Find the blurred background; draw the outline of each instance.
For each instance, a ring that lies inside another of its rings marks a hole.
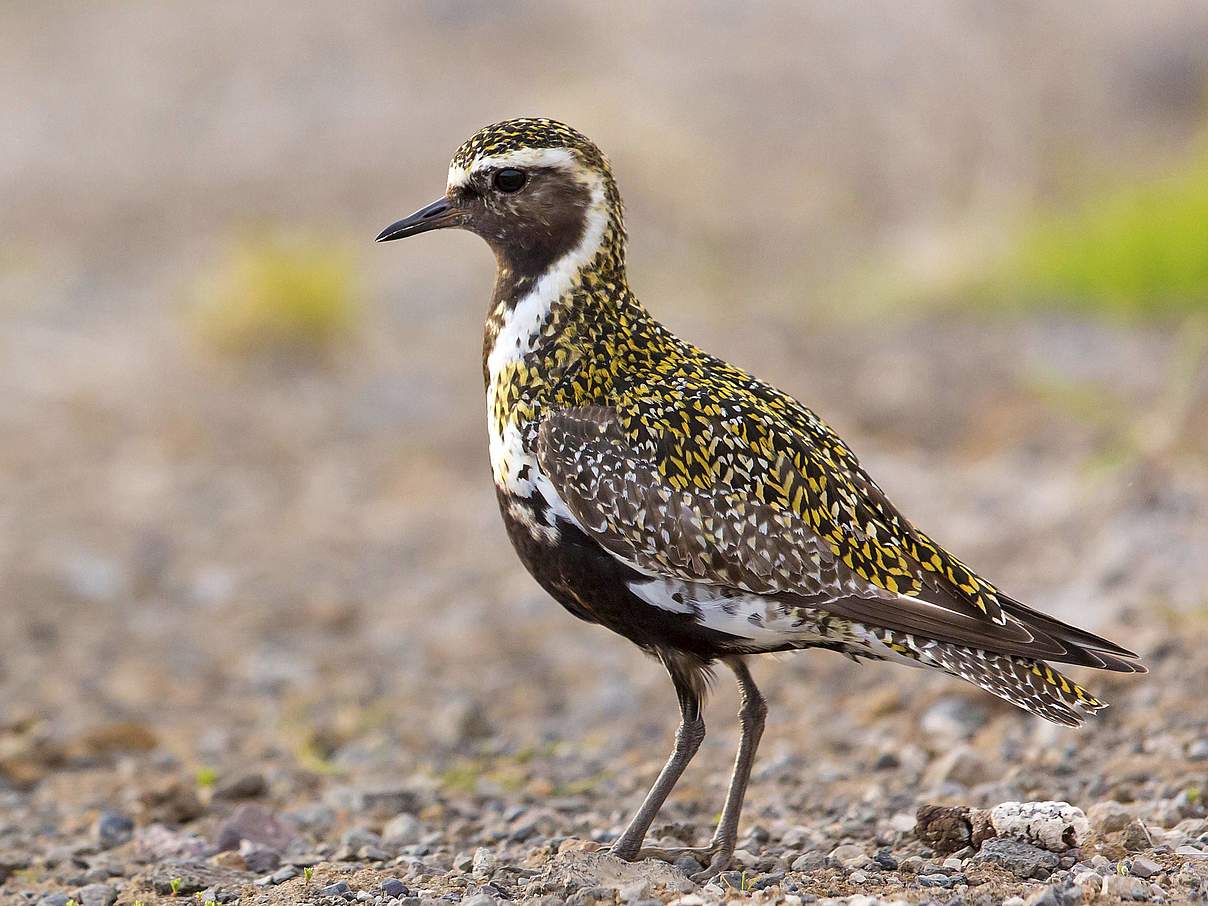
[[[592,4],[455,2],[71,3],[0,3],[0,784],[66,802],[84,767],[111,751],[150,751],[152,767],[209,782],[247,764],[263,768],[284,800],[381,778],[424,776],[449,788],[521,796],[618,784],[617,765],[657,766],[676,717],[664,674],[624,641],[571,619],[524,574],[503,536],[488,471],[479,354],[494,261],[476,237],[447,233],[374,247],[377,230],[441,194],[451,152],[480,125],[518,115],[548,115],[576,125],[609,153],[627,201],[632,284],[647,306],[679,333],[796,394],[839,430],[905,513],[1016,597],[1149,651],[1203,631],[1208,587],[1208,7],[1193,0],[1066,5],[1037,2]],[[765,756],[802,759],[802,731],[838,752],[898,746],[930,703],[966,693],[953,681],[880,666],[858,667],[823,652],[759,666],[773,706]],[[702,773],[691,781],[715,795],[732,754],[733,692],[721,681]],[[85,801],[136,796],[128,774]],[[1026,729],[1025,718],[977,697],[988,717]],[[1131,684],[1095,677],[1108,698]],[[526,752],[556,753],[532,770]]]

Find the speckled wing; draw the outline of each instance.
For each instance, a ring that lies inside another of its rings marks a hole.
[[[719,585],[821,609],[862,624],[997,653],[1132,671],[1131,652],[1003,598],[1010,610],[1020,609],[1024,619],[1007,612],[1000,623],[923,568],[910,554],[909,524],[894,510],[899,538],[876,538],[891,554],[878,556],[866,534],[850,535],[867,562],[891,563],[895,571],[885,583],[872,582],[852,565],[857,561],[808,515],[824,511],[835,521],[845,519],[840,509],[830,506],[827,492],[839,479],[820,468],[811,476],[791,450],[761,443],[757,451],[737,449],[738,435],[703,418],[691,424],[691,453],[665,437],[642,436],[637,408],[586,406],[547,414],[538,433],[537,454],[542,469],[574,517],[606,550],[645,574]],[[682,458],[696,455],[700,473],[713,476],[709,483],[669,480],[667,457]],[[760,490],[731,482],[735,462]],[[884,495],[864,476],[869,491]],[[879,531],[871,517],[863,525]]]

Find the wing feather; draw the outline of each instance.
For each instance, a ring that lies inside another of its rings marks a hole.
[[[549,412],[539,430],[537,448],[539,464],[575,518],[609,552],[645,574],[718,585],[782,599],[787,605],[814,606],[855,622],[947,643],[1009,655],[1135,672],[1143,669],[1127,649],[1032,610],[1001,595],[961,565],[954,581],[938,569],[925,569],[918,558],[939,547],[912,527],[861,469],[858,473],[859,492],[870,499],[865,525],[894,536],[874,539],[890,548],[900,580],[887,589],[860,574],[844,549],[810,522],[808,511],[829,506],[828,481],[809,481],[786,454],[776,455],[758,483],[756,494],[716,479],[706,487],[668,479],[666,457],[675,455],[675,448],[634,438],[631,414],[614,407],[588,406]],[[696,434],[694,448],[715,456],[729,434],[702,435],[710,430],[708,419],[687,419]],[[993,591],[994,611],[962,592],[963,587]],[[876,557],[872,544],[857,531],[851,538],[867,561]],[[720,475],[718,462],[707,461],[701,467]],[[800,506],[790,507],[776,503],[796,496]]]

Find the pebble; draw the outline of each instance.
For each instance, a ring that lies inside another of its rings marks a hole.
[[[422,824],[414,815],[404,812],[389,820],[383,828],[381,839],[382,843],[389,846],[405,846],[420,842],[425,830]]]
[[[1012,872],[1018,878],[1023,879],[1034,878],[1044,880],[1058,867],[1059,859],[1055,854],[1022,841],[1000,837],[986,840],[979,851],[973,858],[973,862],[998,864]]]
[[[1138,878],[1147,879],[1163,871],[1162,866],[1154,860],[1145,856],[1137,856],[1132,859],[1129,866],[1129,873]]]
[[[250,772],[233,775],[220,779],[213,789],[213,798],[220,800],[232,800],[256,798],[264,795],[267,791],[267,783],[264,775],[258,772]]]
[[[1128,875],[1113,874],[1105,877],[1101,895],[1106,897],[1115,896],[1122,900],[1128,900],[1141,901],[1149,898],[1149,885],[1142,879]]]
[[[281,855],[277,850],[245,840],[240,843],[239,854],[248,870],[258,874],[270,873],[280,867]]]
[[[327,885],[320,889],[319,893],[324,896],[342,896],[350,891],[350,887],[347,881],[341,880]]]
[[[395,898],[401,898],[409,894],[409,890],[403,882],[396,878],[388,878],[381,883],[381,889],[383,894],[388,897]]]
[[[111,811],[102,811],[93,826],[93,836],[101,849],[109,849],[123,844],[131,840],[134,832],[134,823],[133,819],[122,813]]]
[[[112,906],[118,896],[115,888],[106,884],[91,884],[80,889],[76,898],[80,906]]]
[[[865,868],[873,864],[872,860],[859,845],[851,844],[844,844],[835,848],[829,855],[831,861],[847,869]]]
[[[491,850],[485,847],[480,847],[475,850],[471,865],[471,870],[475,875],[484,876],[490,876],[495,870],[497,861],[495,853]]]
[[[72,898],[65,893],[57,892],[44,894],[37,902],[39,906],[66,906]]]
[[[1200,738],[1190,743],[1187,749],[1186,756],[1190,761],[1201,761],[1208,760],[1208,738]]]
[[[275,871],[270,876],[270,880],[272,884],[279,884],[297,877],[303,872],[296,866],[291,864],[282,866]]]
[[[220,825],[215,843],[219,850],[237,850],[245,840],[284,852],[297,837],[292,827],[262,806],[254,803],[243,803]]]
[[[826,856],[822,853],[816,850],[812,850],[799,855],[791,864],[791,870],[801,872],[810,872],[818,870],[826,866]]]

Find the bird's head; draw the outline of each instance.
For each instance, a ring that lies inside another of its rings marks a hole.
[[[455,152],[450,165],[445,195],[384,229],[376,240],[388,241],[448,227],[464,228],[483,237],[495,252],[501,272],[520,280],[531,279],[570,263],[579,269],[598,254],[614,256],[618,265],[623,257],[624,234],[621,201],[606,158],[588,138],[569,126],[547,118],[519,118],[491,125],[476,132]]]

